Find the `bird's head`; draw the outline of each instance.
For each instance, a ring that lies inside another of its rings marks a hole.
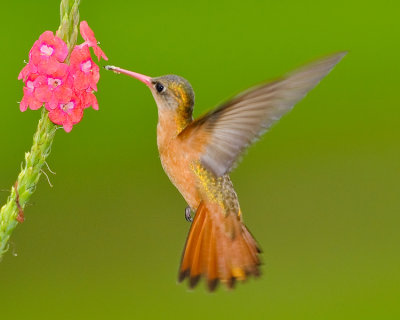
[[[182,117],[191,119],[194,105],[194,92],[189,82],[185,79],[176,75],[167,75],[154,78],[113,66],[106,66],[106,70],[111,70],[117,73],[122,73],[137,79],[144,83],[149,87],[158,107],[159,113],[169,112],[173,112]]]

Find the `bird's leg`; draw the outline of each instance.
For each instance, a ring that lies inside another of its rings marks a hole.
[[[190,206],[187,206],[185,209],[185,217],[186,221],[191,222],[193,221],[193,218],[191,216],[191,210]]]

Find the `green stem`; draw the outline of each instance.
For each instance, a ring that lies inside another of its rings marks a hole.
[[[32,146],[30,152],[25,154],[25,164],[18,176],[17,181],[11,189],[11,193],[7,200],[7,203],[0,209],[0,260],[8,248],[8,242],[11,236],[12,232],[19,223],[23,221],[23,211],[27,203],[34,192],[42,172],[42,168],[46,161],[46,159],[50,153],[52,145],[57,128],[48,118],[48,112],[43,108],[36,133],[34,134]],[[77,42],[79,18],[79,11],[78,9],[80,0],[61,0],[60,10],[61,16],[61,22],[57,34],[61,38],[67,43],[70,53]]]

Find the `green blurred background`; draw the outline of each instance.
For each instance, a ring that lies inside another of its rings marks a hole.
[[[349,54],[328,77],[287,115],[252,149],[232,176],[240,199],[246,223],[263,248],[263,276],[229,291],[221,288],[214,294],[207,293],[203,283],[193,292],[176,283],[177,269],[189,225],[184,218],[185,202],[171,184],[160,166],[156,144],[156,107],[147,88],[138,81],[102,70],[98,95],[100,111],[87,110],[83,121],[69,134],[59,130],[48,163],[58,175],[50,177],[53,189],[43,177],[26,213],[26,222],[14,231],[10,251],[0,264],[0,307],[2,319],[250,319],[400,319],[400,281],[400,191],[399,24],[399,6],[397,1],[204,1],[197,3],[186,1],[96,1],[82,0],[81,17],[89,22],[110,59],[109,63],[154,76],[171,73],[182,75],[191,82],[197,94],[195,114],[199,115],[226,98],[256,83],[279,76],[319,56],[340,50],[350,50]],[[3,99],[0,114],[1,157],[0,189],[9,189],[15,180],[25,151],[29,150],[40,112],[21,113],[16,102],[22,98],[22,83],[16,79],[32,44],[44,30],[56,30],[59,23],[59,1],[10,1],[3,3],[0,24],[2,39],[0,85]],[[0,192],[0,199],[3,204],[8,192]]]

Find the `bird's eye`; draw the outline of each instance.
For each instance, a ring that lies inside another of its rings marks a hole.
[[[160,83],[158,81],[155,85],[155,87],[157,91],[158,92],[160,93],[164,91],[165,87]]]

